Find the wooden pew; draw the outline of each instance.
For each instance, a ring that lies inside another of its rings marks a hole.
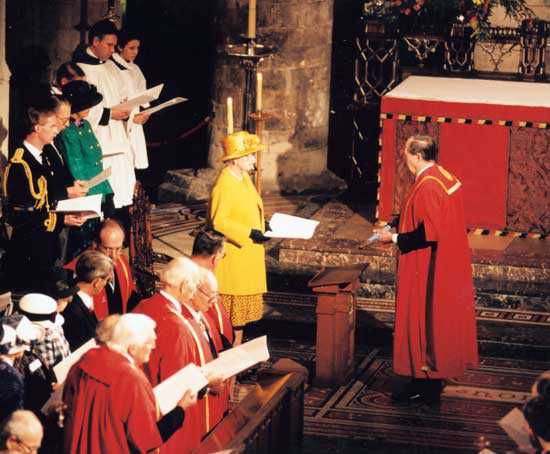
[[[271,371],[260,376],[255,387],[212,431],[193,453],[198,454],[213,453],[226,450],[230,452],[252,454],[260,453],[265,454],[300,452],[303,430],[304,385],[306,376],[298,372],[277,372]]]

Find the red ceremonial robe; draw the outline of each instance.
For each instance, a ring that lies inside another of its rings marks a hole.
[[[121,454],[133,452],[149,452],[159,447],[162,441],[157,425],[158,414],[154,395],[150,384],[141,370],[130,362],[125,356],[106,347],[102,346],[88,352],[71,368],[65,383],[63,399],[68,408],[65,423],[65,452],[73,454],[109,454],[114,453]]]
[[[122,313],[127,313],[127,304],[130,297],[136,289],[134,278],[126,256],[121,254],[116,261],[113,261],[114,269],[116,275],[117,283],[120,287],[122,303]],[[94,312],[99,322],[109,315],[108,301],[106,291],[104,288],[98,295],[94,296]],[[65,268],[74,271],[79,257],[76,257],[65,265]]]
[[[420,378],[449,378],[462,375],[467,366],[477,366],[478,358],[473,284],[472,279],[471,257],[465,225],[461,182],[440,166],[435,165],[420,174],[407,197],[400,218],[399,233],[414,231],[423,222],[427,241],[438,242],[435,248],[427,247],[399,254],[398,261],[397,296],[393,362],[396,374]]]
[[[157,337],[156,346],[151,355],[150,361],[145,365],[145,371],[154,387],[193,361],[199,367],[212,360],[208,344],[201,332],[197,323],[189,320],[175,309],[174,304],[161,294],[157,293],[150,298],[142,300],[133,311],[147,315],[156,321],[156,333]],[[199,445],[204,435],[211,429],[212,425],[209,416],[208,406],[209,396],[205,395],[197,404],[187,409],[184,424],[161,448],[161,454],[177,454],[190,452]]]
[[[229,316],[227,312],[223,306],[219,298],[212,306],[206,314],[212,322],[218,333],[223,336],[228,340],[231,345],[234,341],[234,334],[232,325]]]

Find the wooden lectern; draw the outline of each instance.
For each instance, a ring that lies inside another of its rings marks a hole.
[[[354,369],[355,334],[357,297],[356,291],[359,286],[359,278],[362,272],[367,267],[366,263],[342,267],[325,267],[310,280],[308,285],[317,296],[317,307],[316,372],[315,383],[322,386],[331,386],[345,384],[353,373]]]

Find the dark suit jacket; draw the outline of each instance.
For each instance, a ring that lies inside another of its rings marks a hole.
[[[66,165],[62,153],[61,145],[56,140],[55,145],[57,149],[50,145],[45,146],[42,154],[44,166],[46,167],[47,173],[46,177],[48,182],[50,201],[52,202],[69,198],[68,197],[67,188],[74,184],[74,179]]]
[[[63,326],[65,335],[70,345],[71,351],[75,350],[85,343],[90,339],[95,336],[95,331],[98,321],[94,313],[88,309],[82,300],[79,295],[75,295],[72,301],[63,312],[62,314],[65,319],[65,322]]]

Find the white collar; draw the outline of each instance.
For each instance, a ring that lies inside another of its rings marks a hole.
[[[200,312],[196,311],[188,304],[184,303],[184,306],[188,309],[191,314],[193,318],[197,323],[202,324],[202,316]]]
[[[436,164],[432,163],[430,163],[416,174],[415,179],[416,180],[423,172],[432,167]]]
[[[160,290],[160,294],[168,300],[174,307],[177,311],[179,313],[181,313],[181,305],[177,299],[173,296],[167,292],[163,290]]]
[[[126,352],[122,353],[121,354],[133,365],[135,365],[135,362],[131,356]]]
[[[130,69],[132,64],[131,62],[127,62],[119,53],[114,53],[113,55],[113,59],[118,63],[128,69]]]
[[[91,47],[87,47],[86,52],[89,55],[98,60],[102,63],[104,63],[106,62],[102,60],[92,51]]]
[[[89,295],[85,292],[81,290],[77,293],[77,294],[81,299],[84,304],[88,309],[92,311],[93,309],[93,297]]]
[[[37,161],[41,164],[43,163],[42,156],[42,150],[40,150],[36,147],[28,142],[29,141],[24,141],[23,144],[26,148]]]

